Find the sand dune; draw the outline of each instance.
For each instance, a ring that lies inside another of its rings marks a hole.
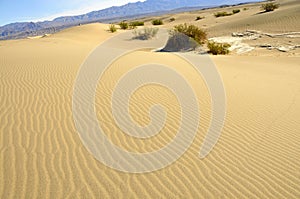
[[[279,9],[275,12],[265,13],[261,13],[259,5],[252,8],[246,11],[247,15],[242,16],[237,14],[237,15],[232,17],[234,19],[222,24],[212,27],[208,32],[215,32],[219,34],[222,33],[222,34],[226,33],[229,34],[233,32],[248,30],[260,30],[260,31],[276,33],[299,31],[300,27],[298,20],[300,16],[299,12],[300,10],[300,5],[296,2],[292,5],[287,5],[283,2],[282,2]],[[243,9],[242,5],[239,9]],[[227,10],[230,11],[230,9]]]
[[[300,120],[300,56],[281,54],[277,58],[273,51],[256,56],[260,51],[245,55],[211,56],[223,79],[227,97],[227,115],[222,136],[212,152],[204,159],[199,159],[199,151],[209,124],[211,115],[211,102],[209,93],[203,79],[197,75],[192,67],[185,61],[173,54],[138,51],[130,53],[113,63],[97,87],[96,106],[97,116],[103,128],[108,129],[108,136],[113,143],[129,151],[142,152],[157,150],[170,141],[179,125],[180,107],[174,95],[164,87],[156,86],[144,86],[132,95],[130,111],[134,120],[142,125],[150,122],[147,113],[150,106],[158,102],[165,106],[168,113],[167,124],[160,134],[148,140],[139,140],[121,133],[113,120],[110,108],[110,97],[114,85],[122,74],[134,66],[148,61],[164,63],[172,67],[186,77],[195,89],[201,111],[201,122],[196,138],[187,152],[175,163],[161,170],[145,174],[128,174],[111,169],[99,162],[86,150],[77,133],[72,116],[72,99],[73,87],[80,65],[96,46],[113,35],[107,31],[107,24],[89,24],[68,29],[59,33],[42,38],[0,42],[0,180],[0,198],[7,198],[300,198],[300,146]],[[298,1],[282,1],[282,7],[271,15],[278,14],[278,19],[259,23],[254,20],[269,19],[262,15],[252,16],[259,10],[257,4],[250,5],[244,19],[233,15],[235,22],[225,18],[216,20],[222,25],[214,26],[208,21],[194,22],[207,27],[216,36],[228,34],[222,30],[230,32],[239,29],[251,16],[254,28],[272,32],[278,32],[276,27],[279,23],[280,30],[299,31]],[[176,15],[178,23],[194,18],[198,13]],[[215,10],[202,11],[209,21],[215,20],[210,16]],[[173,24],[166,24],[170,28]]]
[[[198,11],[188,12],[177,14],[160,16],[154,18],[161,18],[165,23],[164,27],[171,28],[175,25],[183,23],[194,24],[206,30],[209,38],[216,37],[231,37],[232,33],[250,30],[260,31],[264,33],[277,34],[284,33],[299,32],[300,28],[299,17],[300,19],[300,6],[299,2],[290,0],[280,0],[275,1],[281,5],[275,12],[263,13],[261,9],[262,3],[249,4],[247,5],[232,6],[224,8],[218,8]],[[300,36],[292,37],[271,38],[267,36],[263,36],[263,37],[253,40],[244,41],[244,43],[253,47],[258,48],[253,51],[245,52],[249,55],[253,55],[266,54],[276,56],[281,56],[282,53],[276,49],[271,52],[268,50],[259,48],[258,46],[264,44],[272,44],[278,47],[284,46],[287,48],[291,46],[300,44]],[[234,9],[240,9],[240,13],[231,16],[215,18],[214,13],[221,12],[226,12],[230,13]],[[300,50],[298,48],[289,52],[288,55],[293,56],[299,56]],[[203,19],[195,21],[198,16],[204,17]],[[174,17],[176,21],[170,22],[170,18]],[[234,51],[233,54],[240,54]]]

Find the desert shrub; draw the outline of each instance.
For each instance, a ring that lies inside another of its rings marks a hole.
[[[124,22],[120,22],[122,23],[119,23],[120,28],[124,30],[128,29],[129,26],[128,23]]]
[[[144,22],[140,21],[135,21],[133,22],[132,22],[128,25],[132,28],[134,28],[138,26],[144,26]]]
[[[244,11],[248,10],[248,8],[243,8]]]
[[[170,22],[176,21],[175,20],[175,18],[170,18]]]
[[[204,19],[204,17],[198,16],[196,17],[196,21],[203,19]]]
[[[261,8],[267,12],[273,11],[278,8],[279,8],[279,4],[271,3],[265,3],[267,4],[263,4]]]
[[[114,24],[111,24],[109,27],[109,31],[113,33],[117,31],[117,29]]]
[[[193,39],[182,33],[177,32],[173,32],[170,36],[165,47],[160,51],[165,52],[184,52],[194,50],[199,46],[199,43],[198,43]]]
[[[232,13],[222,12],[218,12],[213,15],[218,18],[219,17],[229,16],[233,14]]]
[[[155,19],[157,20],[153,20],[152,23],[154,25],[163,25],[163,21],[159,19]]]
[[[145,27],[145,28],[141,30],[136,30],[138,29],[133,30],[133,35],[134,35],[133,39],[147,40],[152,38],[156,36],[159,30],[158,28],[151,28]]]
[[[218,54],[224,55],[229,53],[229,49],[231,46],[230,44],[226,43],[220,43],[212,42],[208,42],[207,46],[209,49],[209,53],[210,53],[214,55],[220,55]]]
[[[176,32],[182,33],[188,36],[189,37],[193,38],[194,40],[200,44],[203,44],[207,39],[207,33],[205,31],[194,25],[188,25],[185,23],[186,24],[182,24],[175,26],[173,31]]]
[[[235,9],[231,12],[234,14],[236,14],[240,12],[240,9]]]

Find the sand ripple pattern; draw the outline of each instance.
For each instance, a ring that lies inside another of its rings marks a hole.
[[[132,145],[136,152],[141,148],[149,152],[148,143],[137,145],[126,138],[125,133],[117,133],[117,127],[107,115],[112,115],[109,98],[118,76],[115,71],[127,71],[131,64],[140,65],[139,61],[132,58],[149,59],[170,66],[175,59],[177,65],[173,67],[188,80],[197,93],[201,116],[199,129],[191,147],[173,164],[163,169],[154,172],[142,174],[132,174],[117,171],[106,166],[97,160],[86,149],[78,135],[73,119],[72,110],[72,99],[74,83],[81,64],[95,47],[106,39],[113,35],[107,31],[108,25],[97,23],[72,28],[43,39],[11,41],[0,41],[0,199],[27,198],[31,199],[40,198],[66,199],[81,198],[266,198],[274,199],[283,198],[300,198],[300,122],[300,57],[272,56],[216,56],[212,58],[221,74],[226,89],[227,105],[226,121],[220,139],[208,156],[204,159],[197,158],[211,119],[211,98],[203,80],[192,67],[173,54],[137,51],[115,62],[104,80],[97,88],[102,91],[97,98],[106,110],[96,112],[106,117],[97,119],[111,132],[108,136],[117,145],[130,150]],[[172,132],[178,130],[179,112],[175,97],[162,90],[144,87],[133,98],[133,117],[138,121],[148,109],[148,104],[152,105],[158,101],[171,110],[167,112],[167,126],[165,134],[151,139],[154,149],[158,146],[164,146],[172,137]],[[107,103],[103,104],[103,94],[107,96]],[[194,20],[196,16],[191,16],[190,21]],[[296,26],[286,31],[292,31]],[[291,24],[287,20],[284,24]]]
[[[174,139],[166,146],[157,151],[145,153],[135,153],[129,152],[114,145],[106,136],[103,130],[99,125],[95,111],[95,95],[98,82],[102,75],[113,61],[132,51],[144,48],[159,48],[163,47],[167,40],[168,36],[167,30],[160,30],[156,39],[147,41],[143,40],[133,40],[130,32],[124,33],[110,39],[96,48],[82,65],[75,83],[73,98],[73,114],[76,127],[83,142],[87,149],[101,162],[110,167],[121,171],[133,173],[142,173],[154,171],[165,167],[171,164],[181,157],[192,143],[197,132],[200,118],[198,104],[194,89],[174,70],[170,67],[154,63],[146,63],[129,71],[119,80],[118,84],[114,89],[112,100],[112,112],[119,128],[127,135],[142,139],[147,139],[156,135],[163,129],[167,115],[164,110],[160,105],[153,105],[149,113],[151,121],[147,126],[143,127],[133,122],[129,114],[130,98],[133,93],[141,87],[148,84],[157,84],[166,87],[174,93],[180,103],[181,113],[180,126]],[[182,57],[189,61],[201,76],[205,79],[212,97],[213,105],[213,109],[212,122],[200,153],[200,157],[203,158],[210,152],[220,136],[225,118],[225,93],[221,79],[216,69],[207,55],[201,56],[186,54],[182,54]]]

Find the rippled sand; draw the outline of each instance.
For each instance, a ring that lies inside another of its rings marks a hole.
[[[223,79],[227,97],[227,115],[224,128],[219,141],[211,153],[204,159],[199,159],[199,151],[210,122],[211,112],[211,102],[208,90],[201,76],[197,75],[192,67],[185,61],[173,54],[139,51],[128,54],[112,64],[110,69],[104,75],[97,88],[96,109],[99,121],[113,143],[129,151],[142,152],[157,150],[172,140],[179,125],[180,107],[173,93],[161,86],[144,86],[132,95],[129,110],[134,120],[142,125],[149,123],[148,109],[152,104],[161,103],[168,112],[167,124],[160,134],[148,140],[139,140],[121,133],[113,121],[110,108],[110,95],[114,85],[123,72],[144,61],[155,61],[167,64],[182,74],[195,89],[201,112],[200,124],[196,138],[187,152],[175,163],[161,170],[146,174],[131,174],[119,172],[109,168],[96,160],[86,149],[82,143],[76,130],[72,115],[72,101],[73,87],[80,65],[96,46],[113,35],[106,31],[107,25],[93,24],[72,28],[43,38],[0,42],[0,176],[0,198],[167,198],[300,198],[300,122],[300,56],[277,56],[267,54],[263,56],[245,55],[213,56],[212,59],[218,68]]]

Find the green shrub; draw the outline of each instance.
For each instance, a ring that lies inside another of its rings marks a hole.
[[[222,12],[218,12],[213,15],[218,18],[218,17],[231,16],[232,14],[233,13]]]
[[[163,25],[163,21],[159,19],[155,19],[157,20],[153,20],[152,23],[154,25]]]
[[[231,12],[234,14],[236,14],[240,12],[240,9],[235,9]]]
[[[124,30],[128,29],[129,26],[128,23],[124,22],[120,22],[122,23],[119,23],[120,28]]]
[[[170,22],[176,21],[175,20],[175,18],[170,18]]]
[[[114,33],[115,31],[116,33],[117,29],[114,24],[111,24],[109,27],[110,32]]]
[[[188,25],[185,23],[186,24],[182,24],[175,26],[173,31],[177,32],[182,33],[193,39],[200,44],[203,44],[207,39],[207,33],[205,31],[194,25]]]
[[[248,10],[248,8],[243,8],[244,11]]]
[[[140,21],[135,21],[133,22],[132,22],[128,25],[132,28],[134,28],[138,26],[144,26],[144,22]]]
[[[275,9],[279,8],[279,4],[269,3],[265,4],[263,4],[261,8],[267,12],[274,11]]]
[[[196,21],[203,19],[204,19],[204,17],[198,16],[196,17]]]
[[[159,30],[158,28],[151,28],[145,27],[144,29],[140,30],[133,30],[133,35],[134,35],[133,39],[147,40],[152,38],[156,36]]]
[[[230,44],[226,43],[220,43],[212,42],[208,42],[207,46],[209,49],[209,53],[210,53],[214,55],[220,55],[218,54],[224,55],[229,53],[229,49],[231,46]]]

